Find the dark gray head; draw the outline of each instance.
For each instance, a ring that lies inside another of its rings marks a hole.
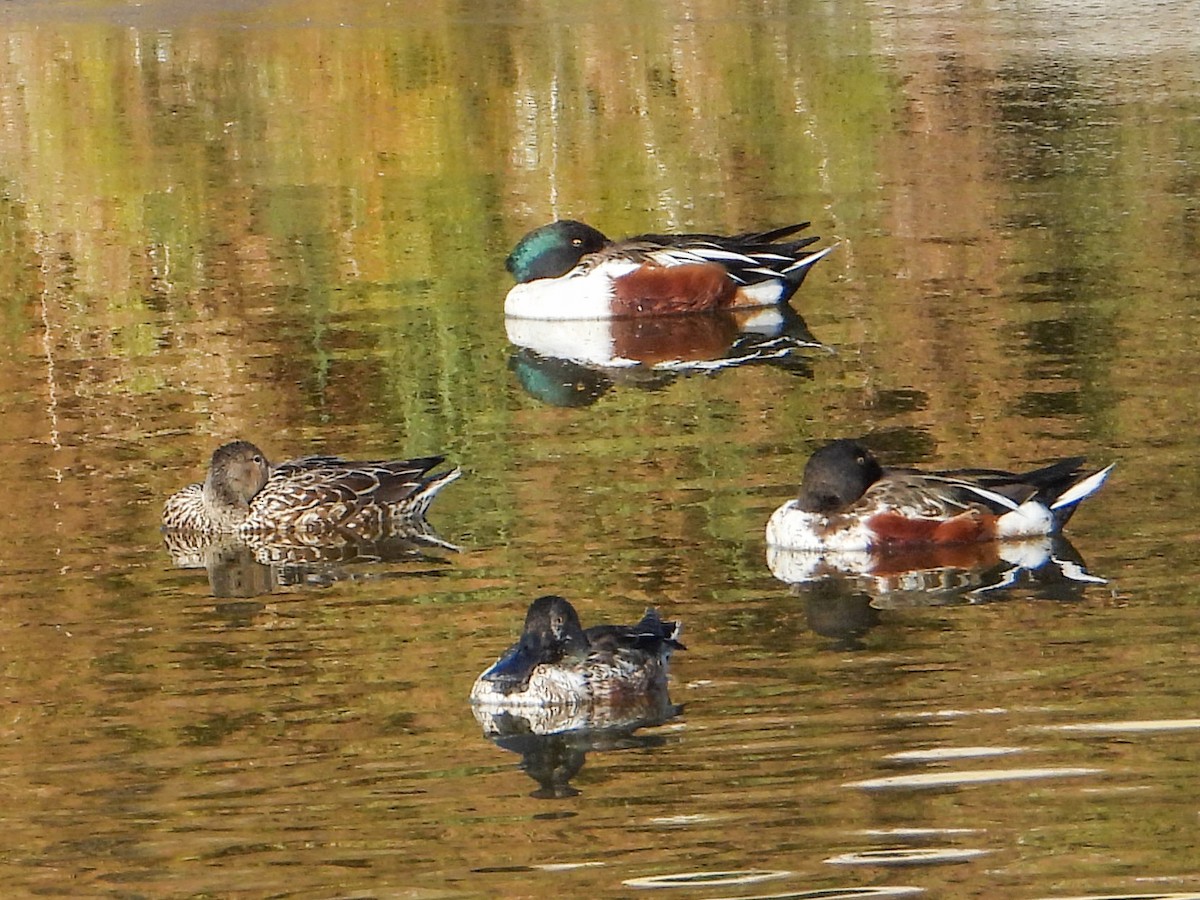
[[[882,468],[870,450],[860,443],[850,439],[838,439],[817,450],[806,463],[798,499],[799,507],[808,512],[827,514],[836,513],[858,500],[883,474]]]
[[[204,486],[205,493],[214,501],[226,505],[245,506],[262,490],[270,475],[270,464],[261,450],[252,443],[242,440],[236,440],[219,447],[213,454]]]
[[[554,664],[568,658],[580,660],[587,654],[589,642],[573,606],[561,596],[548,595],[538,598],[529,606],[521,639],[508,650],[481,676],[495,683],[505,693],[525,689],[534,670],[541,664]]]
[[[583,256],[601,250],[610,243],[604,234],[586,224],[572,220],[559,220],[534,230],[521,239],[506,260],[506,268],[518,283],[522,283],[543,278],[556,278],[564,275],[577,265]]]

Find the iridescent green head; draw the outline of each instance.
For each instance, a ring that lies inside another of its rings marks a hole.
[[[543,278],[556,278],[564,275],[577,265],[583,256],[601,250],[611,242],[601,232],[581,222],[570,220],[559,220],[531,232],[521,239],[506,260],[505,266],[519,284]]]

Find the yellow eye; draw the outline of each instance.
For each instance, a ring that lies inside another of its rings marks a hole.
[[[572,240],[572,245],[577,247],[582,246],[583,240],[578,238]]]

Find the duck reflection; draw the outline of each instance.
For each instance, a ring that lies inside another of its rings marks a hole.
[[[458,551],[456,546],[442,539],[424,519],[404,522],[350,533],[338,530],[317,533],[201,534],[169,531],[164,533],[164,544],[177,568],[206,569],[213,597],[222,598],[245,598],[263,595],[295,586],[326,586],[335,582],[363,577],[361,569],[372,564],[407,561],[444,562],[444,553]]]
[[[869,597],[874,608],[977,602],[1000,598],[1019,589],[1041,599],[1068,601],[1080,600],[1087,586],[1107,583],[1105,579],[1089,573],[1079,552],[1066,538],[1056,534],[1032,540],[933,545],[878,551],[820,552],[791,550],[768,546],[767,563],[774,577],[797,588],[798,594],[819,584],[822,597],[828,598],[832,592]]]
[[[680,714],[683,706],[671,703],[665,687],[640,696],[634,703],[592,706],[585,709],[528,707],[518,709],[472,706],[472,710],[486,737],[498,746],[521,756],[520,768],[539,785],[530,795],[543,800],[576,796],[580,792],[569,783],[582,770],[588,752],[659,747],[665,742],[664,736],[636,734],[637,730],[664,724]]]
[[[509,365],[524,389],[538,400],[554,406],[577,407],[590,405],[618,384],[654,390],[663,388],[682,375],[713,372],[750,365],[771,365],[810,378],[813,372],[804,351],[827,348],[815,340],[802,318],[787,305],[739,312],[726,311],[678,316],[556,321],[506,318],[507,338],[516,348]]]
[[[807,585],[795,585],[792,589],[803,595],[804,609],[808,627],[813,633],[833,640],[832,649],[844,651],[862,650],[865,646],[862,638],[879,623],[880,613],[869,594],[855,590],[846,582],[826,578]]]

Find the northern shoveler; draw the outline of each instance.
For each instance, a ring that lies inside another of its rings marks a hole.
[[[685,649],[678,639],[682,629],[679,622],[663,622],[654,609],[648,609],[641,621],[634,626],[612,625],[595,626],[584,630],[573,606],[562,597],[550,595],[537,598],[529,608],[520,640],[478,677],[471,691],[472,704],[495,707],[585,706],[636,702],[643,694],[665,688],[669,656],[675,649]]]
[[[432,475],[428,472],[444,460],[439,456],[406,460],[348,461],[336,456],[309,456],[271,465],[261,450],[249,441],[237,440],[219,447],[213,454],[205,482],[189,485],[168,499],[163,510],[164,529],[210,533],[258,533],[276,531],[374,530],[392,520],[421,518],[438,492],[461,474],[460,468]]]
[[[809,551],[856,551],[888,547],[1031,538],[1058,532],[1071,516],[1079,503],[1099,489],[1115,465],[1082,475],[1083,457],[1064,459],[1026,474],[980,468],[927,473],[909,469],[883,469],[870,450],[855,440],[836,440],[815,452],[806,465],[798,497],[782,505],[771,516],[766,528],[767,545]]]
[[[769,231],[726,236],[704,234],[662,235],[648,234],[614,242],[596,229],[578,221],[560,220],[539,228],[524,236],[506,260],[506,267],[518,283],[508,292],[504,312],[510,317],[554,320],[597,319],[644,315],[666,315],[724,309],[763,307],[786,302],[799,288],[810,268],[833,248],[807,253],[804,249],[817,241],[818,237],[787,239],[809,225],[807,221]]]

